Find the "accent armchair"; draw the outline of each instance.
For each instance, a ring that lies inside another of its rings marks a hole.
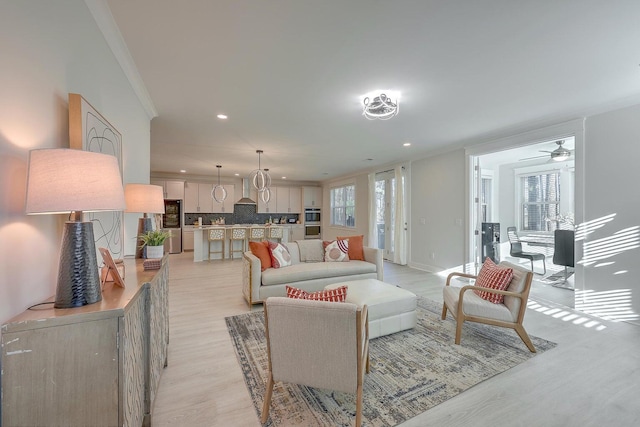
[[[534,273],[514,264],[502,260],[498,266],[512,268],[513,272],[513,277],[506,290],[499,290],[470,285],[460,287],[450,286],[451,279],[457,276],[476,279],[477,276],[456,272],[449,274],[443,292],[444,302],[442,312],[442,320],[446,319],[448,309],[456,320],[456,328],[455,343],[460,345],[463,322],[470,321],[514,329],[531,352],[536,352],[535,348],[523,326],[523,320],[526,310],[528,297]],[[484,299],[477,295],[474,290],[486,291],[491,293],[504,295],[504,303],[494,303]]]
[[[264,302],[265,323],[268,357],[268,377],[261,419],[263,424],[268,420],[270,404],[275,381],[280,381],[345,392],[356,393],[356,427],[361,426],[364,373],[369,371],[368,324],[367,308],[344,302],[329,302],[277,297],[270,297]]]

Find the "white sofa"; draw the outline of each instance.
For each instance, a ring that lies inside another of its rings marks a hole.
[[[243,254],[243,294],[246,300],[250,304],[262,303],[267,297],[276,296],[286,296],[286,284],[311,292],[323,290],[326,285],[340,282],[364,279],[372,279],[383,280],[383,272],[382,249],[363,247],[365,261],[353,260],[346,262],[305,262],[305,251],[309,249],[310,245],[322,245],[322,240],[312,241],[307,240],[299,246],[297,242],[283,243],[288,249],[292,259],[292,265],[280,268],[270,268],[262,272],[260,259],[248,251]]]

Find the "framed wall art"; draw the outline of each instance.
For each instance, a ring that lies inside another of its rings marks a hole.
[[[94,107],[79,94],[69,93],[69,126],[70,148],[113,155],[117,158],[120,169],[121,177],[123,176],[122,155],[122,135]],[[85,220],[92,221],[96,248],[96,256],[98,256],[100,247],[106,248],[116,258],[124,258],[124,246],[123,211],[113,211],[111,212],[85,212]]]

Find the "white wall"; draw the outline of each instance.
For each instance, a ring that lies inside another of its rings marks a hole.
[[[431,271],[438,271],[463,265],[465,252],[464,224],[466,215],[465,208],[465,154],[463,149],[411,162],[411,210],[409,228],[411,246],[410,251],[409,265],[414,267]]]
[[[150,120],[100,32],[84,1],[4,1],[0,3],[0,38],[2,95],[0,99],[0,244],[0,321],[4,321],[54,294],[57,274],[63,215],[24,215],[28,150],[39,148],[68,147],[68,93],[80,93],[123,134],[124,182],[149,183],[150,135]],[[137,215],[125,214],[125,255],[134,254]]]
[[[586,302],[593,302],[594,298],[602,297],[604,292],[615,293],[624,298],[627,292],[632,299],[631,304],[632,316],[640,313],[640,275],[638,239],[638,228],[640,224],[640,191],[637,186],[640,179],[640,105],[589,117],[586,122],[585,137],[584,164],[585,175],[584,186],[584,210],[586,223],[615,213],[613,219],[594,231],[585,238],[585,245],[596,242],[600,239],[607,239],[610,250],[621,250],[623,242],[616,238],[624,234],[624,230],[629,230],[630,238],[626,239],[629,249],[616,253],[608,252],[609,257],[584,265],[584,289],[589,291],[589,298],[576,298],[576,305]],[[590,255],[586,250],[581,261],[589,261]],[[640,323],[637,319],[629,319],[636,323]]]

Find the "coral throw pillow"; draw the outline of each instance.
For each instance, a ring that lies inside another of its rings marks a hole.
[[[481,287],[499,290],[506,290],[510,283],[513,277],[513,269],[509,268],[503,268],[496,265],[490,258],[486,258],[476,280],[475,285]],[[501,304],[504,300],[504,295],[492,293],[487,291],[474,290],[474,292],[484,299],[496,304]]]
[[[267,269],[272,267],[272,263],[267,240],[262,242],[249,242],[249,246],[251,251],[253,255],[260,259],[261,263],[261,271],[265,271]]]
[[[350,260],[359,260],[364,261],[363,242],[363,234],[358,236],[353,236],[337,237],[337,240],[349,240],[348,247],[348,255]]]
[[[310,293],[304,290],[290,286],[286,286],[287,297],[291,298],[335,302],[344,302],[346,299],[348,287],[345,285],[334,289],[319,291]]]
[[[290,266],[292,262],[291,256],[287,248],[283,244],[273,242],[269,242],[268,244],[271,257],[271,263],[273,268],[280,268]]]
[[[330,242],[323,241],[324,249],[324,262],[343,262],[349,261],[348,249],[349,247],[349,240],[338,240]]]

